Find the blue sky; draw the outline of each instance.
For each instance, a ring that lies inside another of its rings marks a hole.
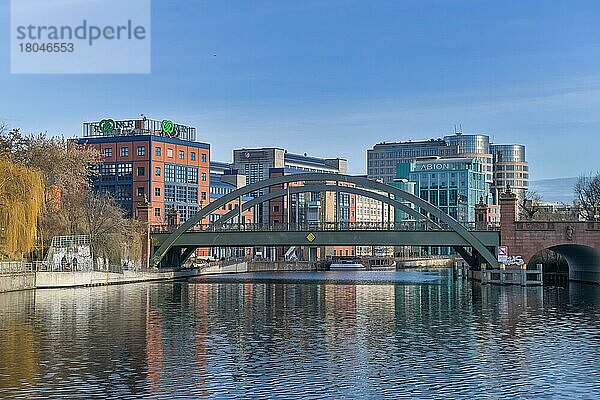
[[[320,156],[348,158],[350,173],[365,173],[365,149],[380,141],[436,138],[452,132],[454,124],[462,124],[464,133],[488,133],[496,143],[525,143],[533,179],[573,176],[600,168],[598,157],[600,134],[600,3],[596,1],[358,1],[246,1],[152,0],[152,73],[147,75],[10,75],[9,32],[5,27],[0,35],[0,121],[28,132],[45,131],[51,134],[79,135],[82,122],[106,117],[131,118],[143,113],[155,119],[168,118],[197,127],[199,139],[211,143],[215,160],[229,161],[233,147],[279,146],[294,152]],[[8,0],[0,1],[0,25],[9,26],[10,17]]]

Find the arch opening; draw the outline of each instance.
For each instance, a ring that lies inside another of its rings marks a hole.
[[[543,274],[544,284],[565,286],[570,281],[579,281],[600,284],[600,250],[584,245],[569,243],[551,246],[536,253],[529,261],[529,265],[534,265],[540,263],[543,265]]]

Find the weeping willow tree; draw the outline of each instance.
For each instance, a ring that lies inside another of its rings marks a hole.
[[[44,206],[44,185],[42,176],[38,171],[4,160],[0,160],[0,252],[11,258],[20,257],[34,248],[36,243],[37,223]]]

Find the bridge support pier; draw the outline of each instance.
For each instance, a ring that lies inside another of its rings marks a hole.
[[[487,264],[486,260],[480,253],[475,250],[471,248],[470,252],[464,247],[458,246],[453,247],[457,252],[465,261],[469,266],[471,270],[480,270],[482,264]],[[489,249],[493,254],[496,249],[490,248]]]
[[[159,268],[173,268],[178,269],[182,267],[183,265],[193,253],[196,249],[196,247],[185,247],[187,248],[179,247],[172,247],[163,258],[160,263]]]

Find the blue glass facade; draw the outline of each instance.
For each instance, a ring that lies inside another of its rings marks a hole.
[[[423,199],[440,208],[447,214],[461,222],[475,222],[475,206],[482,196],[486,202],[488,198],[488,189],[485,180],[485,174],[483,160],[479,158],[450,158],[446,159],[423,160],[410,163],[397,163],[397,178],[406,179],[415,183],[415,192]]]

